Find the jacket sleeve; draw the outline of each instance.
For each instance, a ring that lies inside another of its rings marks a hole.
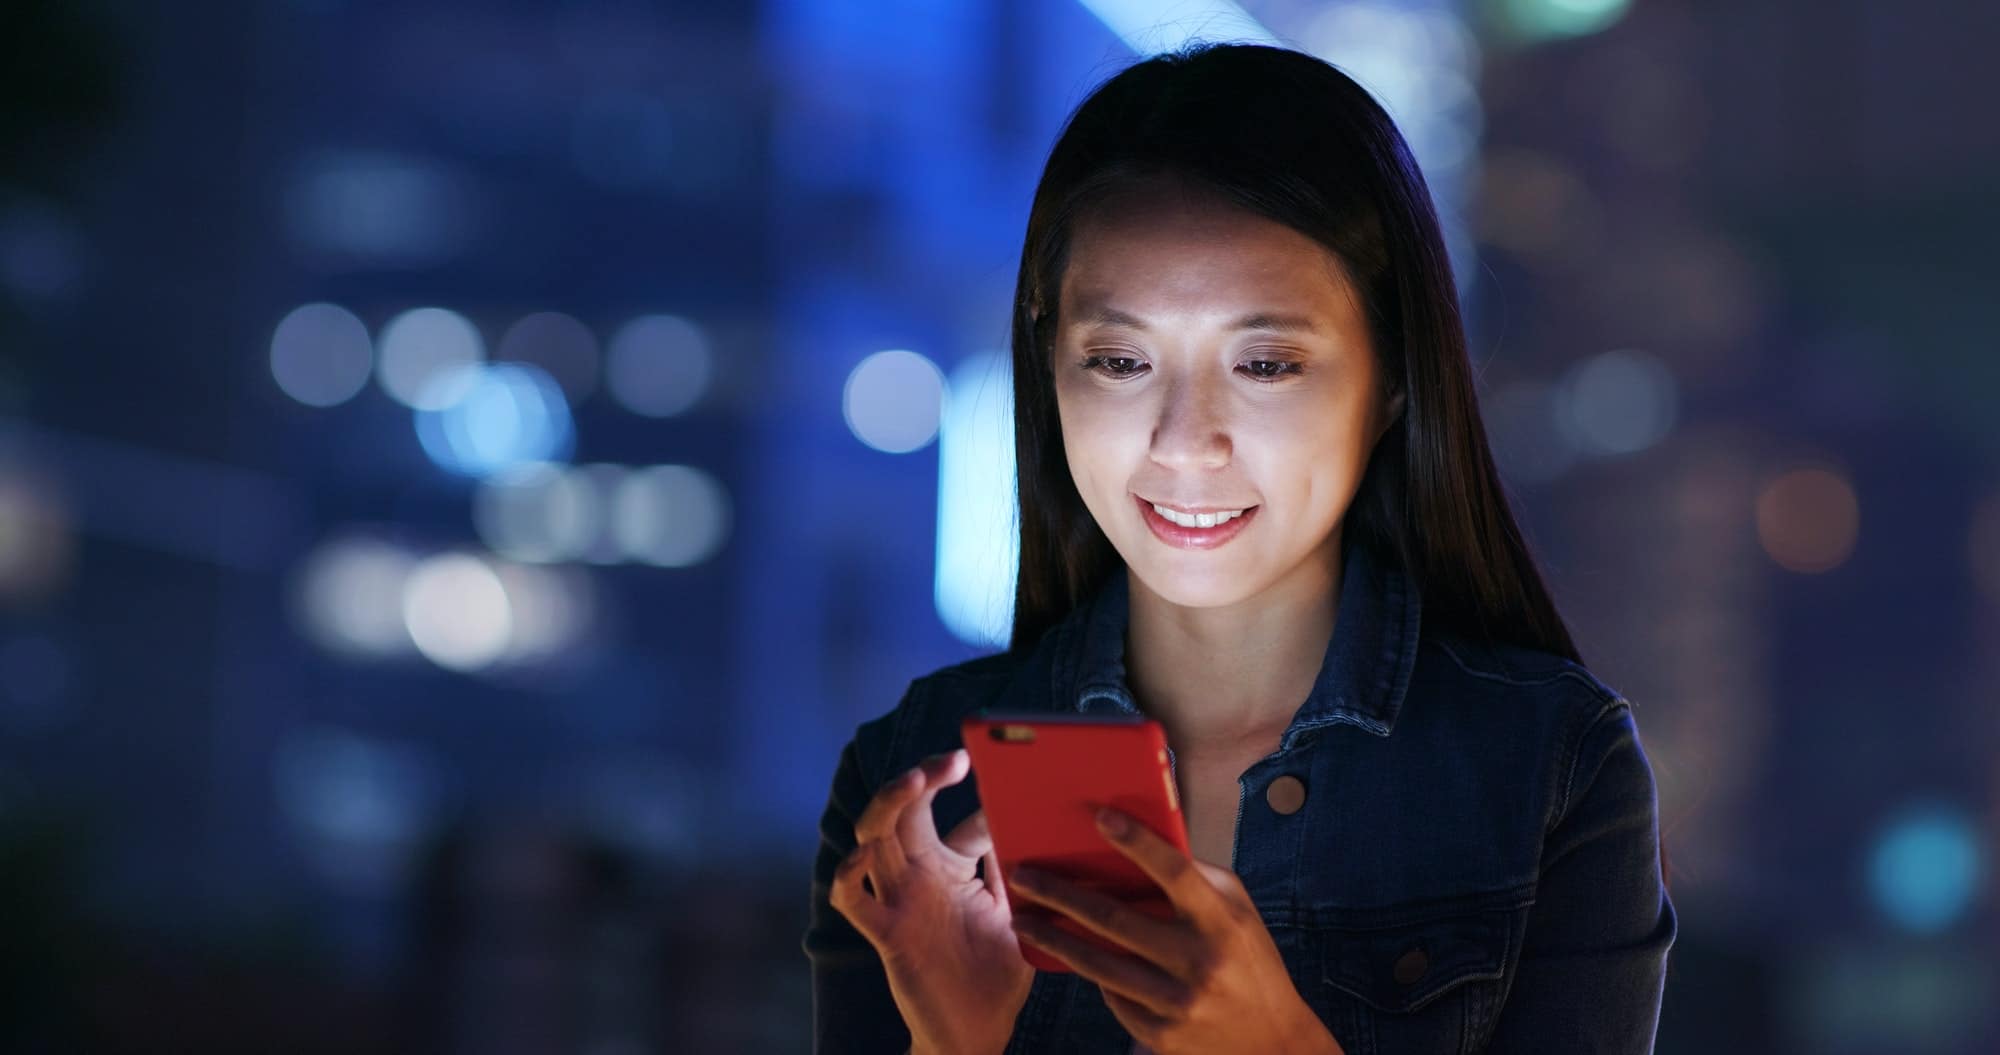
[[[1629,705],[1621,700],[1601,712],[1581,739],[1563,809],[1543,845],[1537,897],[1530,914],[1517,971],[1487,1050],[1488,1055],[1586,1053],[1637,1055],[1653,1051],[1669,949],[1677,933],[1676,915],[1663,884],[1654,776],[1641,747]]]
[[[813,868],[809,922],[802,944],[811,966],[813,1017],[813,1051],[816,1055],[877,1054],[906,1051],[911,1040],[888,987],[885,971],[874,948],[829,901],[835,867],[856,847],[854,826],[880,782],[863,767],[860,747],[865,738],[858,734],[840,754],[826,809],[819,823],[820,840]]]

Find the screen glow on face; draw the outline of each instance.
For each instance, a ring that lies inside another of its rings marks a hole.
[[[1119,194],[1078,219],[1061,288],[1052,361],[1061,428],[1070,470],[1084,503],[1142,586],[1178,605],[1209,607],[1233,605],[1284,582],[1306,589],[1326,585],[1294,579],[1295,570],[1330,579],[1338,562],[1339,527],[1384,422],[1390,419],[1362,308],[1336,257],[1314,240],[1284,225],[1182,185],[1167,184]]]

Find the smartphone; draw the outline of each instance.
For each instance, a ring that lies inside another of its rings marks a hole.
[[[1129,815],[1186,853],[1190,847],[1162,726],[1145,716],[1096,716],[978,712],[963,719],[961,729],[1003,880],[1014,866],[1029,865],[1114,896],[1157,918],[1172,919],[1175,909],[1166,896],[1140,868],[1111,845],[1095,825],[1095,810],[1106,805]],[[1104,949],[1123,950],[1059,913],[1052,913],[1057,926]],[[1067,973],[1067,966],[1023,941],[1022,956],[1037,969]]]

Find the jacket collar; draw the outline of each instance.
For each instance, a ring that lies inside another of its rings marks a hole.
[[[1421,598],[1410,576],[1363,546],[1344,542],[1342,578],[1335,626],[1313,688],[1284,733],[1280,749],[1290,748],[1301,734],[1329,725],[1348,723],[1380,737],[1390,736],[1409,686],[1419,642]],[[1051,687],[1053,710],[1109,714],[1140,714],[1126,682],[1123,658],[1129,607],[1129,573],[1122,568],[1111,573],[1097,594],[1071,614],[1052,637]]]

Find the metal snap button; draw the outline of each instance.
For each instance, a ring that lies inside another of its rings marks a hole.
[[[1268,785],[1266,794],[1267,802],[1276,813],[1283,815],[1290,815],[1296,812],[1303,806],[1306,796],[1306,790],[1302,781],[1295,776],[1285,775],[1275,779]]]
[[[1399,985],[1408,986],[1413,985],[1423,977],[1428,967],[1428,955],[1420,945],[1409,949],[1393,965],[1393,978]]]

